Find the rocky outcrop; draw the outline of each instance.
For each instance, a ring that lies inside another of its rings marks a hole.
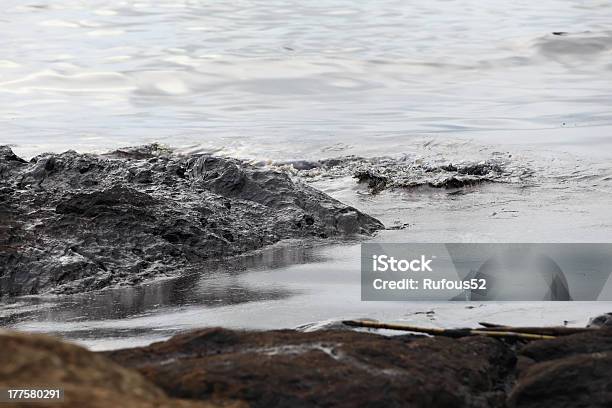
[[[488,338],[474,337],[455,340],[447,338],[427,338],[416,340],[414,336],[385,337],[369,333],[346,331],[321,331],[309,333],[290,331],[249,332],[212,328],[177,336],[168,341],[146,347],[107,352],[107,356],[124,366],[136,369],[172,396],[191,399],[233,399],[244,400],[254,407],[311,407],[315,406],[336,407],[497,407],[505,401],[505,379],[514,366],[514,355],[508,346],[499,341]]]
[[[306,161],[298,161],[275,163],[280,167],[296,173],[306,179],[317,180],[323,178],[332,178],[352,176],[360,183],[365,184],[371,193],[375,194],[388,189],[407,189],[424,186],[435,188],[455,189],[487,182],[493,182],[512,183],[521,182],[532,176],[533,172],[528,168],[512,161],[507,157],[498,157],[480,161],[451,163],[447,161],[430,160],[428,161],[418,158],[403,157],[399,158],[387,157],[366,158],[353,156],[343,157],[310,162]]]
[[[609,374],[612,369],[612,329],[602,329],[546,340],[525,342],[476,336],[459,338],[427,337],[412,335],[388,337],[370,333],[337,329],[303,332],[288,330],[264,331],[241,331],[218,328],[204,329],[175,336],[169,340],[142,347],[96,353],[44,336],[0,332],[0,387],[27,387],[32,385],[64,388],[67,406],[102,407],[110,406],[163,407],[217,406],[230,407],[405,407],[466,407],[475,408],[498,407],[612,407],[612,381]]]
[[[86,350],[80,347],[47,336],[9,332],[0,332],[0,388],[30,389],[35,388],[64,389],[64,401],[59,405],[57,401],[2,404],[3,406],[24,407],[90,407],[94,408],[123,407],[151,408],[156,407],[199,408],[246,408],[248,404],[238,401],[225,400],[211,401],[190,401],[168,398],[163,390],[148,381],[136,371],[122,367],[101,355]]]
[[[581,354],[589,354],[605,352],[612,352],[612,328],[605,328],[607,329],[595,330],[585,333],[581,333],[569,336],[560,337],[552,340],[539,341],[530,343],[521,349],[520,355],[534,363],[538,363],[553,360],[561,359]]]
[[[612,407],[612,380],[610,376],[612,369],[612,329],[607,328],[596,331],[530,343],[519,351],[520,370],[516,385],[509,396],[509,406],[530,408],[543,407]]]
[[[510,396],[508,407],[540,408],[545,407],[573,408],[578,407],[612,407],[612,396],[610,374],[612,370],[612,353],[608,353],[584,354],[538,364],[531,367],[523,373]]]
[[[505,341],[482,337],[466,337],[455,339],[441,337],[427,338],[412,336],[385,337],[369,333],[329,330],[304,333],[292,331],[249,332],[220,329],[207,329],[174,337],[170,340],[145,347],[107,352],[107,356],[125,366],[137,369],[146,377],[174,397],[206,400],[213,398],[245,400],[254,407],[300,407],[317,406],[340,407],[380,407],[399,406],[422,407],[612,407],[612,329],[603,329],[546,340],[527,342]]]
[[[379,221],[333,199],[321,192],[290,178],[286,173],[252,166],[241,161],[207,155],[178,156],[156,144],[139,148],[123,149],[104,155],[81,154],[71,151],[61,154],[44,154],[26,162],[18,157],[7,147],[0,147],[0,296],[45,293],[70,293],[100,289],[112,285],[137,283],[145,279],[179,271],[210,260],[245,253],[288,238],[329,237],[371,233],[384,227]]]

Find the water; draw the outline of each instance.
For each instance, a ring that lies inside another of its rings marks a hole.
[[[598,0],[488,1],[272,1],[88,1],[62,0],[29,2],[5,0],[0,15],[0,144],[9,143],[19,155],[30,157],[45,151],[96,151],[151,142],[162,142],[186,152],[210,151],[247,159],[316,159],[351,154],[370,156],[405,153],[418,159],[477,160],[503,154],[535,173],[528,184],[479,186],[455,195],[443,190],[392,191],[372,196],[350,178],[314,181],[313,186],[392,225],[409,223],[409,229],[382,232],[373,239],[391,242],[612,242],[612,29],[612,3]],[[464,305],[441,303],[367,303],[359,301],[358,242],[276,247],[230,265],[207,266],[194,275],[89,295],[17,299],[0,306],[0,322],[12,328],[56,333],[98,349],[144,344],[186,329],[214,325],[245,328],[317,327],[334,320],[358,316],[450,327],[486,320],[514,324],[584,324],[589,316],[610,310],[608,303],[495,303]]]
[[[314,330],[344,319],[374,318],[384,321],[402,321],[429,327],[476,327],[479,322],[525,325],[586,325],[589,316],[610,311],[611,302],[360,302],[359,245],[346,243],[332,246],[277,246],[239,262],[179,278],[149,283],[139,287],[107,290],[93,294],[42,298],[24,298],[0,308],[0,321],[3,325],[21,330],[56,334],[99,350],[142,345],[165,339],[181,331],[216,326],[257,329],[294,328]],[[394,235],[387,232],[379,240],[393,239]]]
[[[325,154],[331,146],[355,152],[371,150],[394,152],[397,145],[411,145],[418,137],[445,138],[463,137],[494,143],[523,142],[557,146],[591,145],[591,153],[610,147],[612,63],[609,56],[612,49],[612,4],[603,0],[498,1],[355,1],[329,0],[313,2],[285,1],[95,1],[62,0],[29,2],[4,0],[0,20],[3,35],[0,41],[0,110],[1,142],[16,144],[18,152],[26,156],[50,150],[76,149],[90,151],[160,140],[176,147],[217,149],[237,155],[276,158]],[[570,33],[558,37],[553,32]]]

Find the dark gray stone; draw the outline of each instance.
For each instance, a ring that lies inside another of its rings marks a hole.
[[[202,155],[178,156],[156,144],[141,147],[123,149],[104,155],[79,154],[73,151],[37,156],[28,163],[14,155],[8,147],[0,147],[0,296],[46,293],[71,293],[98,289],[113,285],[137,283],[146,278],[177,272],[212,259],[233,256],[270,245],[283,239],[315,237],[319,238],[338,237],[355,234],[370,234],[384,227],[379,221],[352,208],[303,183],[293,180],[286,173],[249,165],[239,160]]]
[[[504,183],[523,182],[533,175],[533,170],[512,161],[508,158],[496,158],[475,162],[468,161],[457,163],[440,162],[432,160],[412,159],[406,156],[398,158],[388,157],[367,158],[351,156],[327,159],[316,162],[286,162],[276,163],[279,167],[291,169],[305,179],[313,180],[351,176],[357,179],[358,183],[365,184],[373,195],[385,190],[400,189],[407,189],[426,186],[433,188],[458,189],[484,183]]]

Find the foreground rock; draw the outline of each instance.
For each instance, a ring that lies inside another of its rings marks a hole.
[[[368,333],[345,331],[296,332],[292,331],[249,332],[226,330],[217,328],[198,331],[178,336],[168,341],[141,348],[129,349],[105,353],[108,357],[125,366],[137,369],[147,378],[175,397],[194,399],[233,399],[244,400],[254,407],[400,407],[497,407],[505,401],[505,381],[514,366],[514,355],[508,346],[499,341],[488,338],[474,337],[456,340],[445,338],[428,338],[416,340],[412,336],[391,338]]]
[[[43,336],[9,333],[0,333],[0,387],[48,386],[65,388],[67,406],[102,407],[111,406],[162,407],[299,407],[466,407],[475,408],[498,407],[612,407],[612,329],[606,328],[554,339],[525,343],[482,337],[447,338],[441,337],[430,338],[411,335],[387,337],[370,333],[339,330],[304,332],[285,330],[258,332],[210,328],[179,335],[169,340],[144,347],[96,353]]]
[[[147,378],[175,397],[207,400],[213,398],[246,400],[252,407],[383,407],[398,406],[421,407],[612,407],[612,329],[604,329],[547,340],[518,343],[483,337],[447,338],[426,338],[411,336],[385,337],[367,333],[334,330],[304,333],[291,331],[248,332],[219,329],[207,329],[183,335],[147,347],[107,352],[108,357],[126,366],[137,369]]]
[[[45,336],[5,332],[0,332],[0,388],[64,388],[64,401],[61,405],[57,401],[7,404],[3,402],[2,406],[62,407],[126,407],[147,408],[151,407],[202,408],[224,407],[229,408],[240,408],[248,406],[241,402],[228,400],[212,402],[190,401],[171,399],[160,389],[142,377],[138,372],[121,367],[103,356],[86,350],[80,347]]]
[[[126,149],[103,155],[78,154],[74,152],[40,155],[26,163],[6,147],[0,147],[0,296],[34,294],[46,292],[69,293],[99,289],[112,285],[137,283],[143,279],[199,265],[208,260],[235,255],[254,250],[287,238],[328,237],[371,233],[384,227],[379,221],[337,201],[307,185],[294,181],[285,173],[254,167],[237,160],[202,155],[178,156],[156,145]]]
[[[612,340],[612,328],[603,328],[594,332],[578,334],[551,340],[531,342],[519,351],[520,371],[517,384],[510,394],[509,407],[612,407]]]

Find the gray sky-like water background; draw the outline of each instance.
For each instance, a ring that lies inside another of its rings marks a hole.
[[[529,184],[481,185],[457,194],[431,189],[389,191],[373,196],[349,178],[314,180],[313,186],[392,225],[410,224],[407,229],[383,231],[373,241],[383,242],[612,242],[612,3],[601,0],[486,1],[254,1],[157,0],[153,1],[3,1],[0,17],[0,140],[26,158],[48,151],[98,152],[125,146],[159,141],[183,152],[208,152],[255,160],[319,159],[347,155],[404,155],[419,160],[481,160],[502,155],[534,171]],[[359,242],[273,248],[243,264],[209,268],[193,276],[77,297],[24,299],[2,306],[0,318],[13,328],[59,333],[99,349],[145,343],[188,328],[215,325],[264,328],[301,326],[350,317],[371,317],[447,326],[501,318],[504,323],[560,324],[564,319],[582,325],[588,315],[607,310],[606,303],[478,304],[465,308],[447,304],[369,303],[359,301]]]

